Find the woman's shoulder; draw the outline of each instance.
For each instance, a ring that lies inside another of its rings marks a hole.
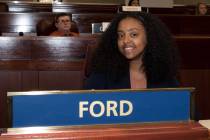
[[[106,87],[107,79],[107,75],[104,73],[92,73],[86,78],[85,82],[84,89],[105,89]]]

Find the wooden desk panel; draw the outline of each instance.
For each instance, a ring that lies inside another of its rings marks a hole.
[[[2,22],[0,24],[0,33],[18,32],[29,32],[36,33],[36,24],[42,19],[47,19],[53,21],[54,17],[55,14],[45,12],[47,13],[0,13],[0,18]]]
[[[175,38],[181,57],[182,69],[210,69],[210,63],[209,59],[210,45],[209,47],[210,41],[210,36],[194,36],[186,35],[184,36],[176,36]]]
[[[81,3],[63,2],[58,4],[56,3],[46,3],[32,2],[24,1],[22,2],[17,3],[11,2],[5,2],[6,6],[7,5],[9,12],[58,12],[77,13],[117,13],[120,6],[120,4],[110,3],[111,4],[100,3],[102,4],[96,3]]]
[[[210,21],[210,16],[204,16],[186,15],[157,15],[168,27],[172,33],[172,34],[177,35],[209,35],[210,33],[210,27],[209,29]]]
[[[75,3],[67,2],[63,2],[60,4],[53,4],[52,9],[53,12],[68,12],[73,14],[80,13],[116,13],[120,10],[118,9],[122,6],[120,4],[116,4],[112,3],[108,4],[104,3],[105,4],[101,3],[102,4],[96,3]]]
[[[7,103],[6,96],[8,91],[14,91],[37,90],[59,90],[64,89],[68,90],[75,89],[82,89],[84,80],[85,65],[87,60],[87,48],[96,45],[96,41],[95,37],[54,37],[0,37],[0,99],[0,128],[4,127],[8,127],[8,119],[6,109],[7,111]]]
[[[8,2],[4,2],[7,3],[8,7],[8,11],[11,12],[17,12],[15,13],[20,12],[52,12],[52,5],[51,3],[47,3],[31,2],[26,1],[20,2],[19,0],[19,3],[11,2],[12,1]]]
[[[111,140],[109,139],[118,140],[125,140],[129,139],[136,140],[149,140],[147,139],[154,140],[192,140],[208,140],[208,130],[197,123],[178,123],[163,123],[157,124],[153,123],[149,124],[138,124],[116,125],[109,125],[87,126],[81,126],[63,127],[51,128],[53,127],[47,128],[23,128],[8,130],[0,136],[0,140],[6,140],[10,139],[14,140],[18,140],[22,139],[23,140],[28,139],[32,140],[36,139],[49,140],[49,139],[54,140],[63,139],[68,140],[66,139],[85,140]]]

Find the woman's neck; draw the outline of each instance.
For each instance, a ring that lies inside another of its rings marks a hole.
[[[131,88],[136,88],[134,89],[141,88],[147,88],[147,82],[146,75],[144,71],[144,69],[142,65],[143,64],[142,61],[138,60],[133,60],[131,61],[130,62],[130,67],[129,65],[130,73],[130,78]]]
[[[131,60],[129,64],[130,71],[134,71],[139,72],[143,71],[143,66],[141,65],[143,65],[142,61],[138,59],[139,60]]]

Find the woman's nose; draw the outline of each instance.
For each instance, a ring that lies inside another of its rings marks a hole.
[[[125,35],[123,39],[124,44],[125,43],[129,43],[130,41],[130,37],[127,35]]]

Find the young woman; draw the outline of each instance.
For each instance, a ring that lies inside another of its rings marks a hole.
[[[131,12],[127,13],[123,13],[119,14],[115,17],[106,31],[102,36],[101,40],[93,56],[91,70],[92,72],[88,78],[86,82],[85,89],[114,89],[133,88],[131,89],[140,88],[156,88],[177,87],[178,83],[176,79],[178,66],[177,59],[176,47],[174,46],[174,42],[170,33],[163,23],[157,18],[147,13],[135,12]]]

